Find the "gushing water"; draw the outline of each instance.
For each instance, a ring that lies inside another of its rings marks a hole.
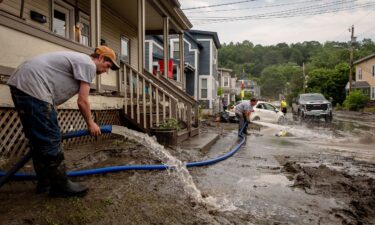
[[[166,165],[171,168],[170,172],[174,172],[183,184],[185,192],[187,192],[196,202],[211,206],[220,209],[225,208],[218,205],[218,201],[211,197],[207,198],[203,198],[200,190],[196,186],[189,172],[183,162],[173,156],[161,145],[153,138],[146,134],[129,129],[125,127],[113,125],[112,128],[112,133],[116,134],[121,135],[129,139],[137,142],[149,149],[151,154],[159,159]]]
[[[263,126],[269,127],[275,129],[279,131],[285,131],[297,137],[301,137],[303,138],[307,137],[310,139],[315,139],[313,138],[327,140],[331,140],[331,141],[335,139],[338,140],[332,132],[327,132],[327,130],[313,130],[307,129],[303,127],[286,126],[277,124],[263,122],[257,121],[253,121],[252,123]]]

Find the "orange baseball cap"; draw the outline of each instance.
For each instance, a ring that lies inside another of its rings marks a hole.
[[[114,51],[110,48],[106,46],[100,45],[102,46],[98,46],[95,50],[95,53],[101,55],[102,55],[110,59],[113,65],[111,68],[113,70],[118,70],[120,68],[118,64],[117,63],[116,59],[116,55]]]

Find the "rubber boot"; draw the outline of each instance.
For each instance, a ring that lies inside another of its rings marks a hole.
[[[49,156],[48,173],[49,178],[51,183],[51,187],[49,193],[49,197],[82,197],[86,195],[88,191],[88,188],[84,186],[79,183],[73,182],[67,178],[65,166],[62,162],[64,158],[63,154],[61,152],[56,156]]]
[[[32,157],[34,169],[38,180],[37,182],[36,193],[39,194],[44,193],[48,191],[50,187],[50,181],[47,175],[47,167],[41,158],[36,155],[33,155]]]

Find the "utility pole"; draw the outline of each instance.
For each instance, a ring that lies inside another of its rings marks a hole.
[[[353,62],[354,48],[354,44],[356,41],[356,37],[354,37],[354,26],[353,24],[351,28],[349,28],[349,32],[351,32],[350,49],[350,64],[349,81],[349,93],[351,92],[352,86],[352,82],[353,66]]]
[[[303,67],[302,65],[303,73],[303,93],[306,93],[306,79],[305,70],[304,61],[303,63]]]

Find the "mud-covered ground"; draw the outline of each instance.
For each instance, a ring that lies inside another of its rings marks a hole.
[[[359,127],[355,124],[342,126],[342,121],[335,121],[334,127],[326,127],[321,125],[305,126],[297,125],[279,126],[263,124],[251,126],[251,134],[246,143],[233,157],[212,166],[189,169],[198,191],[192,192],[176,171],[128,171],[116,173],[74,178],[91,188],[88,194],[85,198],[52,199],[45,194],[35,194],[35,183],[30,181],[19,181],[10,183],[0,189],[0,224],[148,224],[345,224],[375,224],[375,143],[372,127]],[[71,170],[130,164],[157,164],[161,162],[149,149],[135,142],[119,136],[96,143],[65,149],[67,166]],[[168,149],[173,155],[184,162],[212,158],[224,153],[237,142],[236,132],[237,124],[216,123],[209,119],[203,123],[202,132],[217,132],[222,136],[209,151],[203,152],[180,148]],[[274,136],[281,130],[286,130],[289,135],[282,137]],[[32,172],[32,167],[28,165],[24,170]],[[342,129],[349,126],[351,131]],[[198,192],[199,198],[193,197]]]
[[[235,212],[222,212],[210,204],[205,204],[204,199],[209,197],[201,194],[203,201],[199,201],[186,192],[185,183],[181,182],[174,171],[128,171],[117,173],[76,178],[72,180],[81,181],[90,188],[88,195],[83,198],[50,198],[45,194],[35,194],[35,182],[29,181],[23,181],[11,182],[0,189],[0,224],[8,225],[15,224],[49,224],[53,225],[62,224],[247,224],[247,221],[251,221],[251,215]],[[115,135],[112,139],[67,149],[65,149],[66,163],[69,170],[87,169],[118,165],[143,164],[158,164],[162,162],[157,159],[143,145]],[[180,149],[168,150],[185,161],[194,160],[204,157],[205,153],[197,152],[186,152]],[[32,171],[31,163],[22,171]]]

